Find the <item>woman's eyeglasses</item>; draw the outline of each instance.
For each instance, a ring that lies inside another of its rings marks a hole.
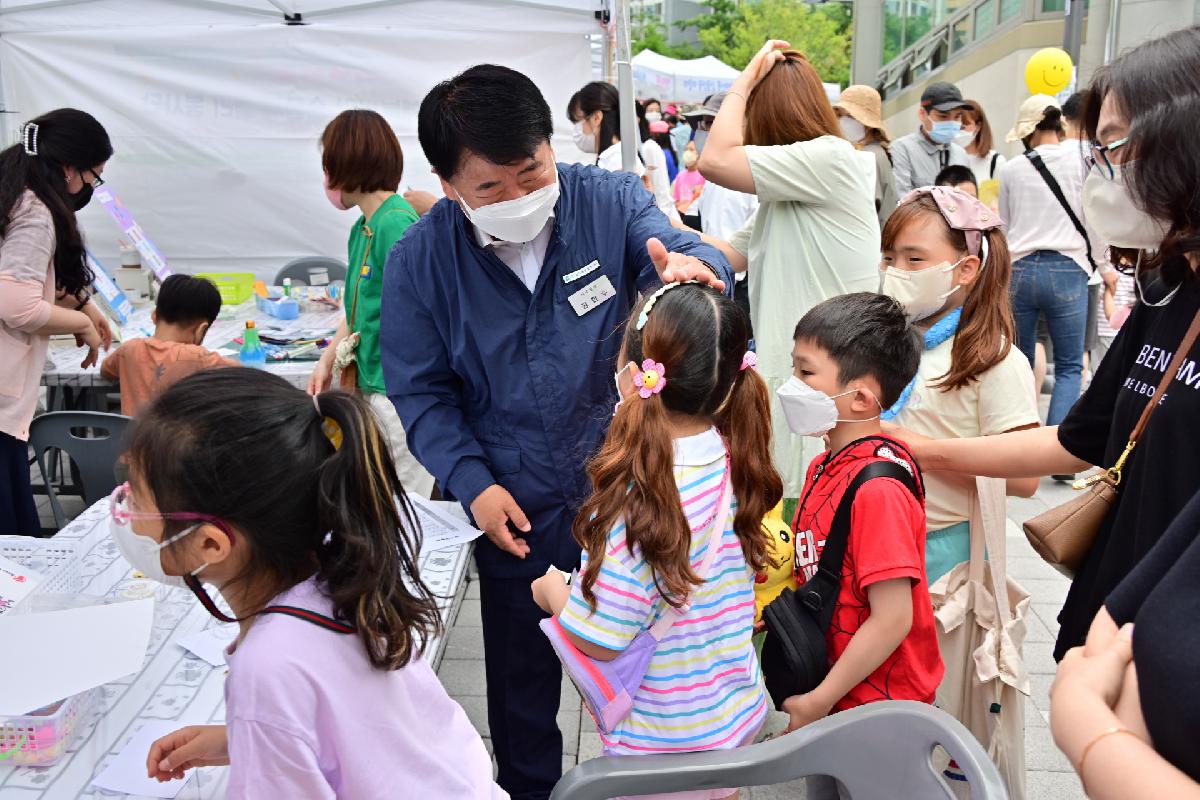
[[[97,189],[106,184],[105,183],[104,179],[94,171],[89,169],[83,171],[92,175],[92,179],[89,183],[93,189]],[[83,177],[83,173],[81,173],[81,178]]]
[[[1116,172],[1115,167],[1108,154],[1127,144],[1129,137],[1124,137],[1106,145],[1094,141],[1089,144],[1089,153],[1085,158],[1088,168],[1095,171],[1102,177],[1108,180],[1113,180]]]

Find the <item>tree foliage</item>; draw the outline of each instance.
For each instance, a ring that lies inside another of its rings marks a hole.
[[[851,51],[851,23],[849,7],[845,3],[833,2],[814,4],[799,0],[707,0],[708,13],[676,23],[682,29],[696,28],[698,46],[668,44],[665,27],[660,21],[643,14],[633,20],[634,53],[649,49],[667,56],[682,58],[712,55],[738,69],[742,69],[767,39],[783,39],[805,54],[825,82],[848,83]]]

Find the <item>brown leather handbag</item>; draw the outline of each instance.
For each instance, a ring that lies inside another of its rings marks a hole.
[[[1092,548],[1102,523],[1115,502],[1124,467],[1146,427],[1151,416],[1200,334],[1200,312],[1198,312],[1172,359],[1151,400],[1145,407],[1122,453],[1113,467],[1076,482],[1072,488],[1085,494],[1024,522],[1023,528],[1028,541],[1042,558],[1061,573],[1072,578]]]

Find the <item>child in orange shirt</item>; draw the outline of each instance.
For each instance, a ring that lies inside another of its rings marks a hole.
[[[193,373],[212,368],[237,365],[200,345],[220,310],[221,298],[215,285],[207,279],[175,273],[163,281],[152,317],[155,327],[154,336],[127,341],[104,359],[100,373],[105,379],[119,381],[121,393],[121,410],[125,416],[135,416],[154,398],[172,384]]]

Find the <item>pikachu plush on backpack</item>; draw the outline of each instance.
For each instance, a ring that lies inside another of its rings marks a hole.
[[[761,621],[763,608],[773,600],[786,588],[798,589],[798,583],[794,574],[795,554],[795,546],[794,537],[789,525],[782,519],[782,500],[764,519],[763,524],[768,536],[767,561],[765,569],[755,575],[755,602],[756,610],[755,623]]]

